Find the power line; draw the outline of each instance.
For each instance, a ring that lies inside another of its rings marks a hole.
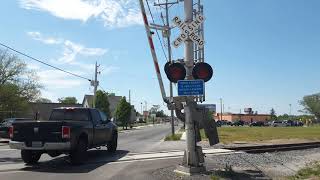
[[[0,43],[1,46],[6,47],[6,48],[11,50],[15,52],[31,59],[45,65],[58,70],[71,75],[81,78],[86,80],[91,81],[91,80],[87,78],[74,73],[70,72],[54,66],[44,62],[31,56],[19,51],[4,44]]]
[[[156,33],[159,41],[161,45],[162,50],[165,57],[166,61],[168,61],[168,59],[164,49],[164,46],[161,40],[160,36],[158,32],[158,30],[156,30]],[[149,5],[148,0],[146,0],[146,1],[148,8],[150,14],[152,19],[153,23],[155,23],[155,21]]]

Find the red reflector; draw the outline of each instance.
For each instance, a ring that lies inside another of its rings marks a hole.
[[[70,137],[70,127],[64,126],[62,126],[62,138],[69,139]]]
[[[11,127],[10,125],[9,130],[9,136],[11,140],[13,137],[13,133],[14,135],[13,130],[14,130],[12,125]]]

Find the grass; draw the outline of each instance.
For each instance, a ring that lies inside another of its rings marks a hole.
[[[226,144],[227,143],[231,143],[237,141],[253,142],[270,140],[279,139],[297,139],[316,140],[320,140],[320,126],[315,126],[311,127],[218,127],[218,134],[221,142]],[[203,130],[201,130],[201,135],[203,141],[207,139]]]
[[[185,129],[181,127],[178,132],[176,132],[172,137],[172,134],[167,135],[164,140],[167,141],[179,141],[180,140],[182,135],[185,130]]]
[[[171,134],[166,136],[164,140],[167,141],[177,141],[181,139],[182,134],[181,133],[177,133],[173,135],[171,135]]]
[[[302,169],[298,171],[296,175],[288,178],[289,179],[293,180],[304,179],[320,179],[320,161],[318,162],[313,164],[308,167]]]

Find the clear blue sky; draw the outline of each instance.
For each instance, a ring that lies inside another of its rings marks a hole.
[[[207,103],[219,103],[219,98],[223,98],[226,111],[238,112],[245,107],[251,107],[262,113],[268,113],[272,107],[280,114],[289,112],[289,104],[292,104],[292,112],[296,114],[301,107],[298,102],[304,95],[320,92],[320,20],[320,1],[316,0],[240,0],[204,0],[206,21],[205,22],[205,58],[214,68],[214,78],[206,84]],[[89,78],[93,77],[93,65],[97,60],[101,67],[100,83],[105,90],[120,95],[128,96],[129,88],[132,92],[132,101],[140,112],[140,102],[147,102],[149,107],[153,104],[161,104],[165,108],[161,99],[160,94],[144,29],[141,19],[138,5],[136,0],[119,1],[115,0],[95,0],[89,5],[88,1],[74,0],[65,1],[61,0],[3,0],[0,6],[0,41],[15,48],[54,65],[79,74]],[[92,93],[92,89],[87,81],[61,73],[22,57],[38,74],[41,82],[45,87],[42,91],[43,96],[55,101],[60,97],[75,96],[81,102],[84,95]],[[182,15],[182,4],[171,9],[171,16]],[[157,52],[159,56],[159,61],[162,68],[165,60],[157,42]],[[174,58],[182,58],[182,48],[174,49]],[[158,16],[159,9],[151,8],[160,23]],[[169,83],[162,73],[166,85]],[[173,36],[178,35],[176,30]]]

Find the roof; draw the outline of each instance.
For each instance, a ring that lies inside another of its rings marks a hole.
[[[85,95],[83,100],[82,105],[85,103],[86,100],[90,106],[91,104],[92,106],[93,102],[94,96],[92,95]]]
[[[242,114],[238,113],[222,113],[223,116],[231,115],[236,116],[272,116],[269,114],[244,114],[240,113]],[[220,117],[220,113],[216,113],[219,114]]]

